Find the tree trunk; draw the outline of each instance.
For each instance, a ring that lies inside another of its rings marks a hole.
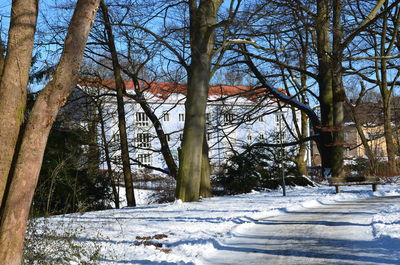
[[[390,93],[387,89],[383,88],[381,90],[383,102],[382,101],[383,106],[384,126],[384,133],[386,144],[386,148],[388,159],[389,167],[389,171],[388,173],[393,175],[397,173],[397,165],[395,157],[396,157],[396,146],[393,139],[393,130],[391,122],[392,117],[391,112],[391,97]]]
[[[307,142],[302,142],[299,146],[299,150],[294,160],[297,168],[297,174],[300,176],[308,176],[307,167]],[[301,128],[299,129],[296,121],[295,125],[297,133],[300,139],[308,136],[309,125],[308,124],[308,116],[301,110],[300,119],[300,124]],[[304,46],[303,46],[299,64],[299,67],[305,71],[307,67],[308,43],[308,37]],[[301,75],[301,80],[300,89],[303,94],[306,91],[307,85],[307,75],[303,72],[299,74]],[[295,121],[297,120],[296,115],[296,109],[292,106],[293,120]],[[307,103],[304,96],[300,95],[301,99],[300,99],[303,104],[307,105]]]
[[[205,122],[205,112],[207,101],[209,86],[211,64],[211,60],[214,44],[214,28],[217,22],[217,16],[219,8],[223,1],[219,0],[210,1],[200,0],[199,7],[196,0],[190,0],[190,27],[191,61],[188,76],[188,92],[187,99],[185,103],[185,116],[186,114],[181,152],[181,161],[179,169],[179,175],[177,183],[176,197],[184,201],[196,201],[199,199],[202,168],[203,145]]]
[[[149,118],[153,125],[160,143],[161,148],[161,152],[169,170],[169,174],[176,180],[178,176],[178,169],[169,147],[168,142],[161,123],[159,119],[155,114],[146,100],[143,95],[143,93],[139,88],[138,90],[139,85],[138,81],[135,77],[136,95],[138,96],[134,98],[140,105],[143,110],[148,118]]]
[[[365,135],[356,113],[355,107],[350,104],[352,103],[348,103],[351,112],[352,118],[359,136],[360,136],[361,142],[365,150],[365,153],[368,158],[370,165],[370,170],[371,174],[375,174],[376,172],[376,159],[373,153],[369,144],[368,145],[368,140]]]
[[[197,201],[199,197],[203,150],[202,152],[204,134],[204,130],[199,128],[204,128],[205,122],[205,111],[207,100],[209,77],[208,79],[209,68],[203,70],[200,61],[198,65],[192,65],[190,71],[189,89],[187,99],[185,105],[186,108],[185,115],[186,116],[184,129],[183,140],[181,151],[181,163],[179,167],[179,175],[177,185],[177,192],[176,197],[184,201]]]
[[[332,167],[332,145],[333,141],[331,129],[333,128],[333,109],[332,102],[333,98],[332,87],[332,77],[330,52],[331,52],[329,31],[330,25],[330,15],[329,0],[317,1],[317,13],[316,24],[318,67],[318,80],[320,96],[319,101],[320,101],[321,119],[321,137],[320,152],[323,171],[325,178]]]
[[[333,132],[332,165],[332,178],[333,182],[342,182],[345,180],[344,163],[344,131],[343,127],[344,121],[344,102],[346,97],[342,81],[342,59],[343,55],[341,43],[343,36],[341,21],[342,0],[333,0],[333,40],[332,63],[332,69],[333,73],[332,77],[333,99],[333,126],[334,124]]]
[[[307,146],[306,142],[302,142],[301,144],[300,142],[299,150],[297,156],[295,157],[295,161],[297,168],[297,172],[299,176],[306,176],[308,175],[307,168],[307,160],[306,156],[307,152]],[[307,135],[308,131],[308,119],[306,114],[302,112],[301,113],[301,136],[304,137]]]
[[[109,146],[106,135],[105,124],[102,109],[100,105],[102,103],[99,103],[98,108],[99,119],[100,125],[101,134],[105,156],[105,160],[107,165],[107,172],[109,177],[111,181],[111,185],[113,193],[115,206],[116,209],[119,209],[120,207],[119,193],[117,187],[114,173],[112,169],[111,156],[110,158]]]
[[[107,35],[107,44],[110,50],[111,55],[112,59],[113,69],[117,93],[118,126],[119,127],[120,141],[121,155],[123,170],[126,193],[127,202],[128,206],[132,207],[136,206],[134,194],[133,182],[130,161],[128,144],[127,135],[124,104],[124,98],[125,84],[121,74],[121,68],[119,63],[117,51],[115,45],[114,38],[111,25],[107,7],[103,1],[100,2],[101,9],[104,21],[104,24]]]
[[[4,66],[5,59],[4,54],[5,51],[4,50],[1,37],[0,38],[0,84],[1,82],[1,78]]]
[[[386,143],[386,148],[389,166],[389,174],[397,174],[396,153],[396,147],[393,138],[393,131],[391,123],[392,122],[391,107],[391,97],[392,91],[388,88],[387,77],[387,59],[383,58],[379,60],[380,65],[380,69],[381,81],[379,85],[380,92],[382,97],[383,111],[384,134]],[[386,39],[388,31],[387,27],[388,19],[389,19],[387,14],[383,20],[380,47],[379,56],[388,56],[393,46],[392,43],[387,43]],[[385,6],[386,8],[388,4],[386,0]],[[393,39],[397,39],[394,36]]]
[[[8,37],[7,51],[0,79],[0,171],[0,203],[1,203],[9,177],[12,173],[10,171],[21,125],[24,121],[24,114],[26,103],[28,79],[31,63],[33,44],[38,12],[38,0],[14,0],[12,6],[11,19]],[[1,50],[1,57],[3,57],[2,48]]]
[[[88,122],[88,137],[87,142],[89,143],[87,155],[88,165],[88,173],[91,178],[95,177],[99,172],[100,164],[100,153],[98,139],[98,129],[99,119],[98,115],[94,109],[92,109],[92,106],[88,104],[87,103],[85,107],[89,110],[88,117],[89,121]]]
[[[68,96],[76,84],[86,41],[96,12],[97,8],[99,2],[94,0],[81,0],[77,2],[65,41],[63,53],[52,80],[47,84],[38,97],[31,112],[28,122],[26,126],[16,161],[14,173],[9,188],[2,205],[0,229],[0,259],[2,263],[9,265],[16,265],[21,263],[27,220],[35,188],[37,183],[47,139],[51,128],[59,109],[65,102]]]
[[[211,170],[209,158],[209,149],[207,139],[206,130],[205,130],[203,142],[202,155],[202,166],[201,171],[200,192],[200,196],[204,198],[211,197],[212,197],[212,191],[210,178]]]
[[[375,54],[382,57],[375,62],[375,67],[377,79],[378,81],[380,76],[379,89],[382,97],[383,119],[384,134],[386,143],[386,151],[389,163],[388,174],[396,174],[397,172],[396,156],[397,150],[393,136],[391,105],[392,91],[393,87],[389,88],[388,85],[387,59],[383,57],[392,55],[391,54],[394,46],[394,42],[397,40],[398,42],[397,30],[390,34],[394,34],[391,40],[388,36],[388,32],[391,32],[388,29],[388,21],[393,19],[394,27],[398,28],[399,24],[399,17],[390,17],[390,14],[385,14],[382,23],[382,28],[380,36],[380,40],[379,45],[375,50]],[[386,9],[388,6],[388,1],[383,4]]]

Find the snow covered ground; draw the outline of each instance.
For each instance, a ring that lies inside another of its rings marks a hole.
[[[254,192],[242,195],[209,198],[196,203],[183,203],[179,201],[165,204],[141,206],[134,208],[125,208],[118,210],[110,210],[52,217],[48,220],[52,226],[67,229],[79,227],[79,238],[83,244],[94,241],[101,246],[101,264],[203,264],[203,254],[214,250],[214,243],[230,237],[233,230],[244,224],[250,224],[259,219],[282,214],[288,211],[319,206],[323,204],[349,200],[353,200],[377,196],[389,196],[400,195],[400,185],[378,185],[378,191],[373,193],[370,186],[359,186],[343,187],[341,193],[334,195],[334,188],[323,185],[315,188],[307,187],[298,187],[287,190],[287,197],[282,197],[281,191],[261,192]],[[370,218],[374,238],[400,239],[400,204],[394,204],[383,211]]]

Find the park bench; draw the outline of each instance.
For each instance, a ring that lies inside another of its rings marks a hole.
[[[372,187],[372,191],[376,191],[377,189],[377,185],[379,184],[383,184],[383,183],[378,176],[361,176],[355,177],[351,176],[353,177],[346,177],[344,181],[342,182],[334,182],[330,181],[329,184],[331,186],[335,186],[335,189],[336,193],[340,193],[340,186],[344,186],[361,185],[371,185]]]

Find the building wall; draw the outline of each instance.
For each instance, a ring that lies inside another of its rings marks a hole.
[[[346,146],[345,151],[345,155],[346,159],[351,159],[357,157],[366,157],[366,153],[360,137],[353,123],[347,123],[344,128],[344,135]],[[363,126],[362,129],[369,142],[375,157],[380,158],[387,157],[386,146],[384,135],[383,136],[384,129],[382,125],[377,125],[373,126]],[[313,148],[313,154],[312,165],[320,165],[321,161],[319,152],[314,143]]]
[[[239,152],[247,145],[261,141],[265,141],[279,130],[279,117],[273,112],[277,110],[277,103],[272,101],[260,103],[241,97],[235,97],[220,101],[212,101],[208,104],[206,113],[207,121],[207,138],[210,149],[209,154],[211,163],[215,168],[226,162],[226,158],[232,154],[232,148]],[[128,135],[128,141],[130,145],[131,158],[151,166],[166,169],[167,167],[161,153],[158,152],[160,145],[153,126],[150,120],[146,120],[144,113],[139,104],[127,98],[125,107]],[[160,120],[165,133],[169,135],[169,147],[178,165],[178,151],[183,135],[185,108],[185,97],[181,94],[171,94],[166,101],[147,94],[148,101]],[[118,122],[115,99],[110,98],[104,106],[103,114],[106,118],[107,138],[113,148],[113,158],[117,160],[119,155],[118,132]],[[291,109],[283,108],[282,113],[286,121],[294,131],[294,123]],[[285,128],[285,121],[281,120],[286,140],[294,139]],[[132,171],[143,170],[143,167],[136,163],[132,163]],[[117,161],[113,166],[118,170]],[[298,119],[301,113],[297,113]],[[106,167],[105,163],[101,166]]]

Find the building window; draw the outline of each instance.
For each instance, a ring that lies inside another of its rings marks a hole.
[[[265,138],[264,134],[262,133],[259,134],[259,139],[262,140],[266,139]]]
[[[278,139],[279,137],[278,141],[280,142],[282,138],[282,141],[285,141],[286,139],[286,135],[285,131],[280,131],[282,132],[278,132]]]
[[[148,126],[149,124],[149,120],[147,116],[144,112],[137,112],[136,115],[136,125],[140,127]]]
[[[281,124],[282,122],[282,128],[284,125],[282,120],[283,118],[283,113],[277,113],[275,114],[276,122],[276,127],[279,127]]]
[[[212,133],[207,133],[207,139],[209,142],[212,137]]]
[[[179,113],[179,120],[180,122],[184,122],[185,120],[185,114],[183,113]]]
[[[224,122],[230,124],[228,123],[232,123],[234,119],[234,115],[231,113],[225,113],[224,116]]]
[[[170,143],[170,134],[166,134],[165,136],[168,143],[169,141]]]
[[[378,139],[383,136],[383,133],[379,132],[367,132],[367,136],[368,140],[374,140]]]
[[[252,135],[250,134],[247,135],[247,140],[250,141],[252,141]]]
[[[166,122],[170,121],[170,117],[169,113],[165,112],[163,118],[164,122]]]
[[[264,116],[260,116],[259,118],[258,116],[258,121],[261,122],[265,121],[264,120]]]
[[[247,124],[251,124],[252,123],[251,116],[250,114],[246,114],[244,118],[245,119],[245,123]]]
[[[144,165],[151,165],[152,161],[152,155],[150,154],[138,154],[137,157],[138,163],[139,161],[138,167],[140,168],[144,168],[143,164]]]
[[[147,148],[151,147],[151,137],[150,133],[138,133],[136,139],[138,148],[139,147],[147,147]]]
[[[179,134],[179,140],[182,141],[183,141],[183,134]]]

